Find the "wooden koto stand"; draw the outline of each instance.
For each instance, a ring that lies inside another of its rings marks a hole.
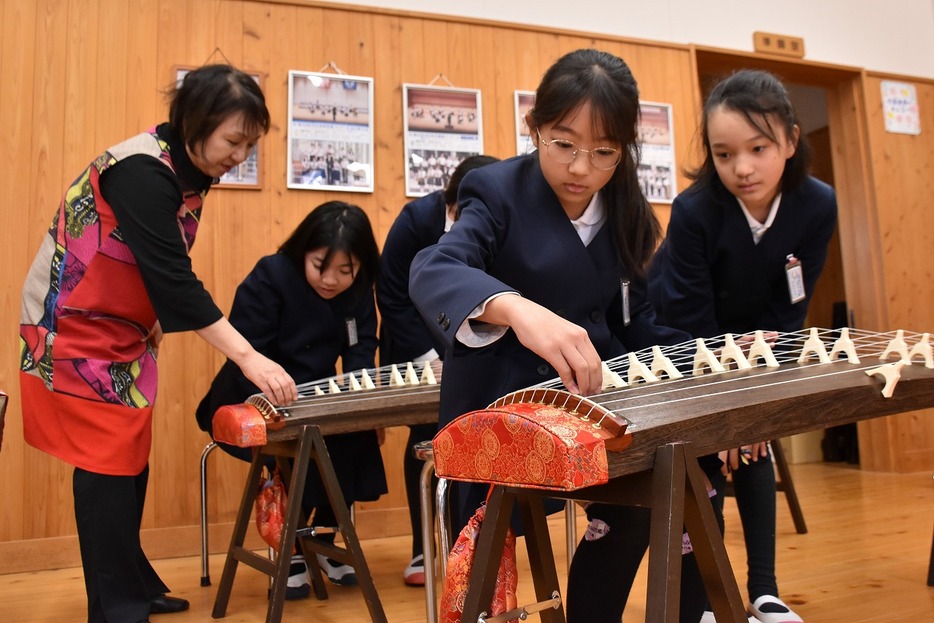
[[[214,618],[225,617],[237,567],[241,562],[270,576],[271,584],[266,622],[277,623],[281,619],[293,545],[299,536],[316,597],[323,600],[328,597],[325,581],[314,554],[319,553],[354,568],[371,620],[378,623],[387,621],[334,470],[324,439],[326,435],[369,430],[385,427],[431,423],[437,422],[439,390],[438,384],[419,384],[417,378],[406,383],[400,375],[400,385],[386,380],[384,385],[359,392],[341,390],[336,394],[331,378],[321,382],[333,392],[301,398],[286,409],[275,409],[275,423],[270,425],[264,444],[253,448],[253,456],[212,612]],[[243,547],[265,458],[274,456],[290,492],[300,492],[289,497],[278,554],[274,562]],[[311,461],[315,462],[337,521],[344,547],[323,543],[313,538],[305,516],[298,502],[305,485],[307,469],[301,468]],[[309,386],[301,386],[300,391],[309,391]]]
[[[829,361],[825,350],[816,366],[791,359],[773,365],[740,369],[658,383],[631,383],[617,391],[606,391],[589,399],[629,422],[627,433],[632,435],[632,444],[622,452],[607,451],[608,482],[566,492],[503,484],[494,485],[481,528],[462,618],[462,623],[505,621],[524,617],[522,608],[493,617],[488,614],[511,512],[517,504],[523,521],[536,598],[543,622],[558,623],[566,620],[561,607],[539,608],[558,591],[559,586],[542,501],[543,496],[651,507],[652,512],[645,621],[649,623],[677,623],[679,616],[682,528],[687,530],[717,621],[746,623],[747,616],[721,537],[696,458],[725,449],[865,419],[934,406],[934,366],[926,333],[920,351],[923,360],[911,363],[907,348],[898,350],[895,363],[885,363],[890,347],[878,346],[865,336],[858,338],[851,359]]]

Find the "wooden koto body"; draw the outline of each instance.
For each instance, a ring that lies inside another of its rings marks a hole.
[[[559,390],[559,380],[505,396],[485,410],[463,415],[448,426],[456,429],[460,419],[475,436],[484,433],[475,423],[479,416],[497,412],[504,418],[523,417],[532,405],[550,413],[556,409],[567,411],[567,421],[588,429],[594,421],[604,422],[600,432],[606,441],[606,460],[609,479],[652,469],[657,449],[671,442],[690,443],[697,457],[744,445],[870,418],[934,406],[934,376],[928,334],[906,336],[904,331],[879,334],[849,330],[837,331],[813,329],[779,335],[763,356],[755,356],[752,364],[730,335],[668,347],[647,349],[605,363],[605,384],[616,385],[584,400]],[[481,439],[462,442],[469,453],[484,445]],[[455,471],[438,473],[451,479],[480,480],[475,473],[460,479]],[[528,482],[517,482],[515,486],[536,486]],[[714,355],[708,343],[720,354]]]
[[[242,447],[262,446],[269,442],[297,439],[303,426],[313,424],[325,435],[355,432],[395,426],[437,423],[440,392],[441,365],[436,362],[388,366],[375,369],[361,370],[299,385],[299,398],[289,406],[276,408],[262,395],[252,396],[243,404],[220,407],[213,417],[214,439]]]
[[[649,623],[676,623],[679,619],[682,530],[687,530],[716,620],[746,623],[746,613],[695,457],[733,447],[834,425],[934,406],[934,371],[928,334],[858,334],[842,348],[839,341],[849,333],[811,331],[781,335],[760,366],[721,361],[711,356],[703,342],[635,353],[608,363],[605,376],[612,386],[590,400],[610,412],[616,420],[628,422],[624,432],[633,442],[622,451],[607,451],[608,482],[564,491],[498,483],[491,491],[464,602],[462,622],[503,623],[538,611],[544,623],[564,623],[563,609],[553,599],[560,589],[541,496],[645,506],[652,510],[645,620]],[[488,615],[504,539],[514,506],[519,508],[526,534],[534,586],[537,602],[494,617]],[[685,369],[706,373],[659,381],[655,361],[663,354],[669,375],[678,377]],[[723,353],[733,341],[732,336],[722,336]],[[821,342],[831,336],[833,346]]]

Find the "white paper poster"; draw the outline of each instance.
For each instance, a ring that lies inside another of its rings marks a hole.
[[[909,83],[890,81],[882,81],[881,85],[885,130],[891,133],[898,133],[914,135],[919,135],[921,131],[919,107],[915,86]]]

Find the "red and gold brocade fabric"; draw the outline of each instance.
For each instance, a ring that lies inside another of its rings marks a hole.
[[[477,540],[486,509],[485,505],[478,509],[461,532],[448,556],[446,576],[444,580],[440,605],[440,621],[447,623],[460,623],[462,616],[475,554]],[[516,561],[516,536],[510,528],[507,532],[503,556],[498,570],[490,612],[491,617],[517,608],[517,587],[518,581]]]
[[[215,440],[239,447],[253,447],[267,445],[267,432],[266,421],[260,411],[255,406],[248,404],[234,404],[219,407],[212,419],[213,435]]]
[[[438,432],[433,441],[433,447],[436,475],[456,480],[560,490],[571,490],[607,482],[608,476],[605,441],[593,428],[591,422],[584,421],[561,408],[545,404],[516,403],[474,411],[458,417]]]

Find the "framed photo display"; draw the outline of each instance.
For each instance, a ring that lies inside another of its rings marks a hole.
[[[675,156],[673,138],[672,112],[670,104],[650,102],[640,102],[639,140],[641,151],[641,160],[638,171],[638,178],[644,194],[650,202],[663,203],[671,203],[677,193],[676,184]]]
[[[403,84],[404,138],[406,197],[418,197],[445,188],[454,169],[468,156],[483,154],[481,95],[479,90],[407,84]]]
[[[360,192],[374,192],[373,158],[374,154],[373,111],[373,79],[368,77],[300,71],[289,71],[288,167],[286,187],[296,189]]]
[[[514,99],[516,122],[516,154],[519,155],[530,153],[537,148],[537,137],[531,137],[529,128],[526,122],[526,113],[532,108],[535,98],[535,91],[530,91],[516,90],[514,93]]]
[[[261,189],[261,171],[260,167],[262,138],[253,149],[245,161],[219,178],[220,179],[212,188]],[[175,79],[177,84],[181,83],[185,75],[197,67],[191,66],[175,66]],[[262,83],[260,73],[247,72],[262,88]]]

